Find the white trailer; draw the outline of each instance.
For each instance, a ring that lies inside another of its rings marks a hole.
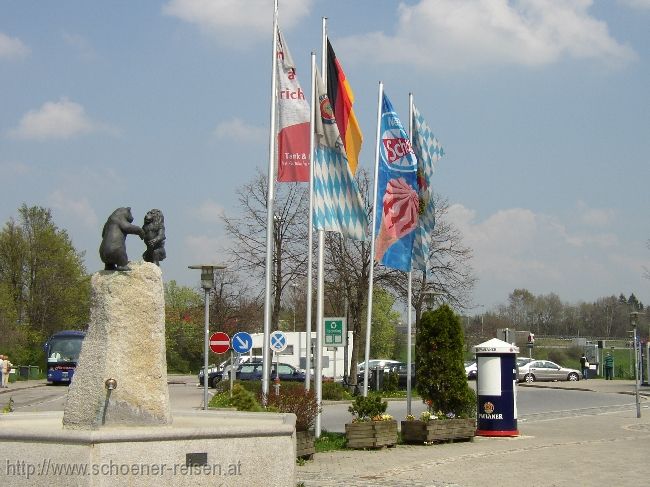
[[[344,346],[336,347],[326,347],[323,351],[323,376],[337,380],[341,380],[346,370],[349,374],[350,366],[350,360],[353,343],[353,334],[350,330],[348,333],[348,356],[346,361]],[[274,362],[279,359],[279,362],[289,364],[305,370],[308,345],[307,332],[284,332],[287,338],[287,348],[276,357],[271,351],[271,356]],[[263,338],[263,333],[252,334],[253,344],[250,354],[258,356],[262,356]],[[312,331],[311,338],[311,364],[312,378],[315,364],[316,333]],[[347,361],[347,369],[345,366]]]

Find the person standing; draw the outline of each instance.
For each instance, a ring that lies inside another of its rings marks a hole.
[[[588,379],[588,371],[589,365],[586,357],[584,353],[584,351],[582,355],[580,358],[580,363],[583,377],[584,381]]]
[[[4,373],[3,375],[4,361],[4,355],[0,355],[0,387],[3,387],[3,381]]]
[[[4,388],[8,388],[8,383],[9,375],[12,365],[8,358],[9,357],[5,355],[3,356],[2,377],[2,387]]]
[[[607,352],[606,356],[604,360],[605,370],[605,376],[606,380],[613,380],[613,369],[614,359],[611,353],[612,352]]]

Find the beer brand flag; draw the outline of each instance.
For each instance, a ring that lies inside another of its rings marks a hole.
[[[281,182],[309,182],[309,169],[310,109],[304,93],[299,84],[294,63],[284,38],[278,27],[277,34],[277,61],[276,84],[277,90],[276,97],[278,118],[277,149],[277,180]]]
[[[383,94],[380,127],[378,182],[375,204],[375,260],[383,265],[406,272],[410,271],[414,238],[418,222],[419,204],[417,180],[417,161],[406,132],[388,97]]]
[[[432,181],[435,163],[444,155],[444,150],[415,106],[413,106],[412,114],[413,138],[413,149],[418,160],[417,176],[419,191],[420,211],[413,249],[412,269],[427,271],[431,238],[435,225],[435,209],[433,195]]]
[[[327,46],[327,91],[334,113],[342,140],[348,157],[348,161],[352,172],[354,174],[358,165],[358,157],[360,152],[363,139],[361,131],[352,107],[354,102],[354,95],[341,66],[328,39]]]
[[[349,167],[347,156],[339,132],[330,102],[321,78],[317,71],[316,76],[316,103],[317,113],[315,119],[314,192],[313,224],[316,229],[341,233],[344,237],[356,240],[366,240],[367,216],[359,188]]]

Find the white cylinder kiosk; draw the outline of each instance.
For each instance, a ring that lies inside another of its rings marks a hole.
[[[516,358],[519,348],[507,342],[495,338],[474,347],[477,360],[477,428],[476,435],[481,436],[506,437],[518,436],[517,421],[516,388],[517,371]]]

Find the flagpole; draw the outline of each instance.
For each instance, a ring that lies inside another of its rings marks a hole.
[[[322,379],[323,357],[323,334],[324,312],[324,257],[325,231],[322,229],[318,229],[318,253],[317,298],[317,313],[316,328],[317,332],[316,343],[316,359],[315,376],[314,380],[316,391],[316,397],[319,407],[322,403]],[[327,17],[322,17],[322,45],[321,68],[324,85],[327,81],[326,74],[326,33]],[[315,437],[319,438],[321,434],[321,413],[319,412],[316,418],[315,425]]]
[[[412,281],[412,270],[409,270],[408,274],[407,295],[407,415],[411,415],[412,409],[412,371],[411,367],[412,361]],[[412,146],[413,140],[413,94],[409,92],[409,138]]]
[[[372,229],[371,234],[371,246],[369,276],[367,314],[365,353],[363,397],[367,396],[368,390],[369,365],[371,328],[373,293],[373,282],[374,270],[375,248],[376,227],[375,223],[376,215],[379,210],[377,206],[378,179],[379,173],[380,149],[380,138],[383,90],[383,84],[380,80],[379,85],[377,116],[376,143],[376,152],[374,174],[373,209],[371,224]]]
[[[269,391],[270,357],[271,301],[271,290],[273,242],[274,189],[274,170],[276,127],[276,87],[277,65],[278,0],[274,0],[272,57],[272,71],[271,94],[269,150],[267,198],[266,260],[265,279],[264,324],[263,346],[262,389],[263,401],[265,405]]]
[[[311,93],[310,116],[310,168],[309,191],[308,241],[307,270],[307,292],[306,315],[306,347],[305,376],[305,390],[309,391],[311,387],[311,346],[312,324],[312,296],[313,292],[312,285],[313,273],[312,269],[313,255],[313,205],[314,199],[313,195],[314,189],[314,147],[315,143],[314,136],[316,105],[315,97],[316,75],[316,55],[312,50],[311,55]]]

